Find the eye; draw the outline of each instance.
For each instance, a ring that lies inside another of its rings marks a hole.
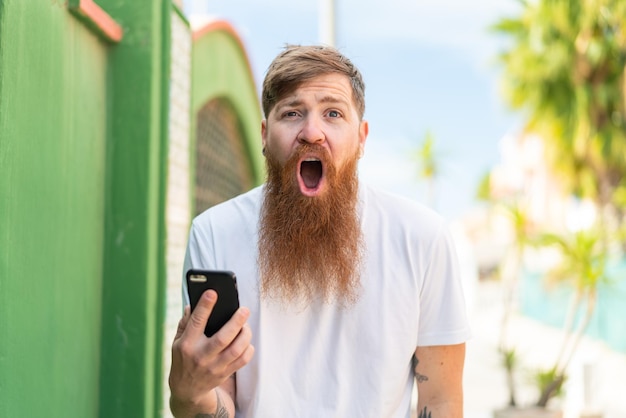
[[[331,110],[327,113],[328,117],[335,118],[337,118],[341,117],[341,113],[339,111],[333,110]]]
[[[296,111],[290,110],[292,111],[287,111],[283,113],[283,117],[286,117],[290,118],[298,116],[298,112]]]

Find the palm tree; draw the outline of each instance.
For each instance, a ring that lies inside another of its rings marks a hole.
[[[513,40],[510,48],[499,56],[504,69],[505,94],[514,108],[523,109],[528,115],[528,130],[540,133],[544,137],[552,166],[572,193],[594,199],[601,213],[612,206],[612,196],[626,172],[626,28],[626,3],[622,0],[544,0],[530,1],[520,0],[523,9],[520,17],[502,19],[493,28]]]
[[[517,365],[517,356],[514,348],[512,348],[508,337],[510,316],[513,312],[513,307],[515,292],[519,282],[523,264],[523,257],[526,246],[531,242],[532,226],[531,222],[526,211],[518,200],[513,203],[503,203],[504,210],[510,220],[513,233],[512,245],[507,256],[502,262],[507,268],[501,268],[503,295],[503,315],[501,323],[499,347],[507,374],[507,383],[509,391],[509,406],[516,406],[516,392],[514,376],[514,372]]]
[[[567,368],[589,324],[595,309],[599,284],[608,281],[606,270],[607,254],[602,244],[603,232],[597,228],[575,232],[570,236],[562,236],[554,234],[543,234],[536,244],[543,246],[556,246],[560,251],[561,259],[557,265],[548,272],[547,279],[552,283],[562,283],[569,284],[573,291],[568,311],[565,318],[564,328],[565,336],[551,372],[552,380],[544,385],[536,406],[545,407],[547,403],[558,391],[565,378]],[[581,320],[576,324],[576,318],[581,310],[585,310]]]
[[[506,372],[506,379],[509,396],[508,406],[513,407],[517,406],[515,372],[518,366],[518,357],[515,349],[509,341],[509,322],[514,309],[515,294],[522,272],[524,251],[532,241],[533,225],[524,206],[521,202],[520,195],[504,198],[494,196],[491,185],[491,173],[487,173],[481,179],[477,188],[476,198],[489,204],[489,210],[500,209],[508,218],[512,232],[512,240],[505,257],[501,260],[499,268],[502,290],[503,313],[500,326],[498,349],[502,357],[502,362]]]
[[[477,200],[491,204],[495,201],[492,195],[491,186],[491,182],[492,172],[486,172],[480,179],[476,191],[475,196]]]
[[[425,179],[428,185],[428,202],[431,207],[435,207],[436,199],[436,180],[440,174],[440,159],[435,149],[436,141],[432,133],[428,131],[425,136],[423,141],[415,153],[415,158],[418,164],[419,169],[418,174],[419,178]]]
[[[593,199],[600,215],[598,229],[583,231],[566,238],[558,235],[544,235],[542,244],[556,246],[561,249],[562,259],[559,267],[549,272],[550,277],[573,283],[574,293],[565,326],[566,337],[553,369],[546,376],[552,376],[542,390],[537,404],[544,407],[563,383],[566,369],[595,308],[598,283],[606,278],[607,241],[612,220],[624,221],[624,193],[626,173],[626,24],[626,2],[619,0],[519,0],[522,10],[518,17],[501,19],[493,28],[511,41],[499,58],[504,71],[504,91],[512,108],[524,111],[527,117],[526,131],[538,133],[544,140],[549,165],[564,185],[565,193]],[[573,315],[585,308],[584,319],[576,325]]]

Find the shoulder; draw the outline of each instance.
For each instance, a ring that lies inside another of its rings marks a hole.
[[[443,229],[445,229],[446,221],[441,215],[425,205],[417,201],[368,185],[362,185],[361,196],[363,206],[364,204],[363,213],[364,219],[368,222],[382,223],[387,227],[397,227],[406,230],[410,230],[419,231],[420,236],[431,235],[436,235]]]
[[[247,192],[221,203],[211,207],[195,217],[192,222],[192,229],[219,228],[234,228],[249,225],[251,222],[256,224],[260,210],[263,186],[259,186]]]

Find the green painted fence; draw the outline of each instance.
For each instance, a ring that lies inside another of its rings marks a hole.
[[[137,0],[131,1],[98,0],[98,4],[124,29],[124,38],[117,44],[106,41],[93,27],[69,12],[67,2],[52,0],[0,0],[0,417],[153,417],[159,413],[162,395],[161,370],[164,270],[163,265],[164,231],[163,206],[166,138],[168,35],[171,6],[168,1]]]
[[[164,402],[164,354],[170,342],[165,342],[166,210],[172,17],[180,12],[167,0],[0,0],[0,417],[134,418],[162,416]],[[237,163],[247,165],[252,176],[249,184],[258,184],[264,176],[260,148],[260,106],[242,43],[228,24],[220,23],[198,37],[190,54],[191,78],[189,162],[177,162],[193,179],[196,139],[194,129],[200,106],[215,99],[224,100],[234,109],[243,154]]]

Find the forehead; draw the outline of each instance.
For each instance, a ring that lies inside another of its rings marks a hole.
[[[355,106],[352,88],[349,78],[343,74],[329,73],[312,78],[301,83],[292,90],[284,94],[277,102],[277,106],[285,105],[291,102],[305,100],[313,100],[317,102],[331,102],[344,103],[348,106]]]

